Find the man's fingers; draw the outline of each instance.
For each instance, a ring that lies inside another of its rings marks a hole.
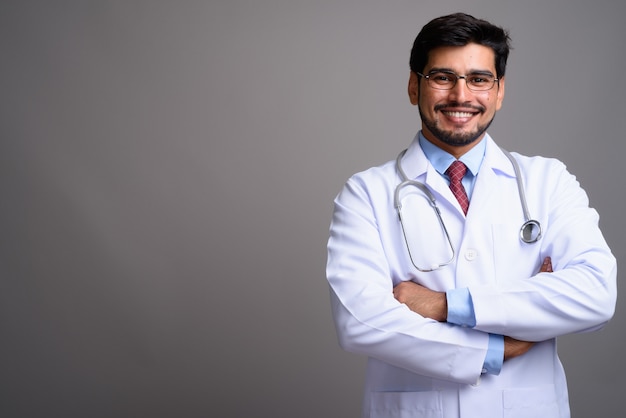
[[[547,256],[549,257],[545,257],[540,269],[540,272],[553,272],[553,269],[551,261],[551,257]]]

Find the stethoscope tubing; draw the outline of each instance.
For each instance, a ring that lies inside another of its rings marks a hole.
[[[408,179],[408,178],[402,167],[401,161],[407,150],[405,149],[396,157],[396,168],[400,176],[401,180],[394,192],[394,206],[398,214],[402,229],[405,241],[408,248],[408,242],[402,219],[400,192],[403,187],[408,186],[414,186],[420,189],[428,198],[430,204],[436,213],[440,224],[450,245],[452,256],[450,260],[444,263],[439,264],[430,269],[422,269],[413,263],[418,270],[423,271],[432,271],[451,263],[455,256],[455,251],[448,232],[433,194],[426,185],[418,181]],[[535,243],[542,237],[542,229],[539,221],[532,219],[529,212],[520,168],[518,163],[512,155],[507,151],[500,148],[510,161],[514,169],[520,201],[522,208],[525,220],[520,229],[520,239],[525,243]],[[409,254],[413,262],[413,258],[409,249]]]

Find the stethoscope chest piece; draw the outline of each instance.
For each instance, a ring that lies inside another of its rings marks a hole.
[[[525,222],[520,229],[520,237],[523,242],[528,243],[535,243],[540,239],[542,234],[542,230],[539,222],[531,219]]]

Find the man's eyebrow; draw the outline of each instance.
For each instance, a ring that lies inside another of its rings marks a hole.
[[[496,76],[491,71],[487,70],[470,70],[472,71],[468,72],[468,75],[486,75],[494,77]]]
[[[494,77],[496,76],[490,70],[478,69],[472,69],[466,74],[464,75],[486,75]],[[440,72],[450,74],[457,74],[455,71],[450,68],[444,67],[432,67],[428,72],[429,74],[435,72]]]
[[[443,67],[432,67],[428,72],[428,73],[439,72],[454,74],[456,74],[452,69]]]

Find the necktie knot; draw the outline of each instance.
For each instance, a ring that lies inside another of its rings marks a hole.
[[[465,164],[459,160],[455,160],[448,168],[446,172],[450,179],[450,188],[452,192],[458,201],[465,215],[466,214],[469,206],[469,200],[461,181],[468,170]]]
[[[451,183],[460,182],[467,172],[467,168],[465,164],[459,160],[455,160],[447,169],[446,174],[450,177]]]

